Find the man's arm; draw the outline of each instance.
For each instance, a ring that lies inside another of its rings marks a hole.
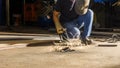
[[[62,26],[59,20],[59,18],[60,12],[59,12],[55,10],[53,12],[53,18],[56,28],[58,34],[62,34],[65,30]]]

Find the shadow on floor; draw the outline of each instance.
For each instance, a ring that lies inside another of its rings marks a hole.
[[[54,45],[53,42],[55,41],[51,40],[46,41],[48,40],[44,41],[42,41],[34,43],[28,44],[27,47],[36,47],[43,46],[47,46]]]

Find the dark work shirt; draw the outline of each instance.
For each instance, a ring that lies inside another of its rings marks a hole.
[[[60,22],[63,23],[72,21],[78,17],[79,16],[75,13],[74,6],[71,11],[70,9],[72,4],[72,1],[70,0],[57,0],[57,2],[55,6],[54,5],[54,10],[55,10],[61,13],[60,18]]]

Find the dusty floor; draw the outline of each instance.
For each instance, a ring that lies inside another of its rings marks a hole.
[[[88,46],[84,46],[76,48],[76,51],[70,52],[66,52],[60,53],[62,52],[56,52],[52,51],[52,47],[53,47],[51,43],[47,44],[48,43],[42,44],[34,44],[34,46],[28,45],[28,47],[24,48],[18,48],[5,50],[1,50],[0,53],[0,68],[120,68],[120,42],[114,43],[118,45],[117,47],[99,47],[97,46],[100,42],[96,42],[96,44],[94,45]],[[105,42],[101,42],[103,44]]]

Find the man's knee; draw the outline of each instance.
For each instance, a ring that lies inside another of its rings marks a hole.
[[[77,28],[71,28],[73,29],[68,29],[67,32],[69,36],[69,38],[79,38],[80,36],[80,30]]]

